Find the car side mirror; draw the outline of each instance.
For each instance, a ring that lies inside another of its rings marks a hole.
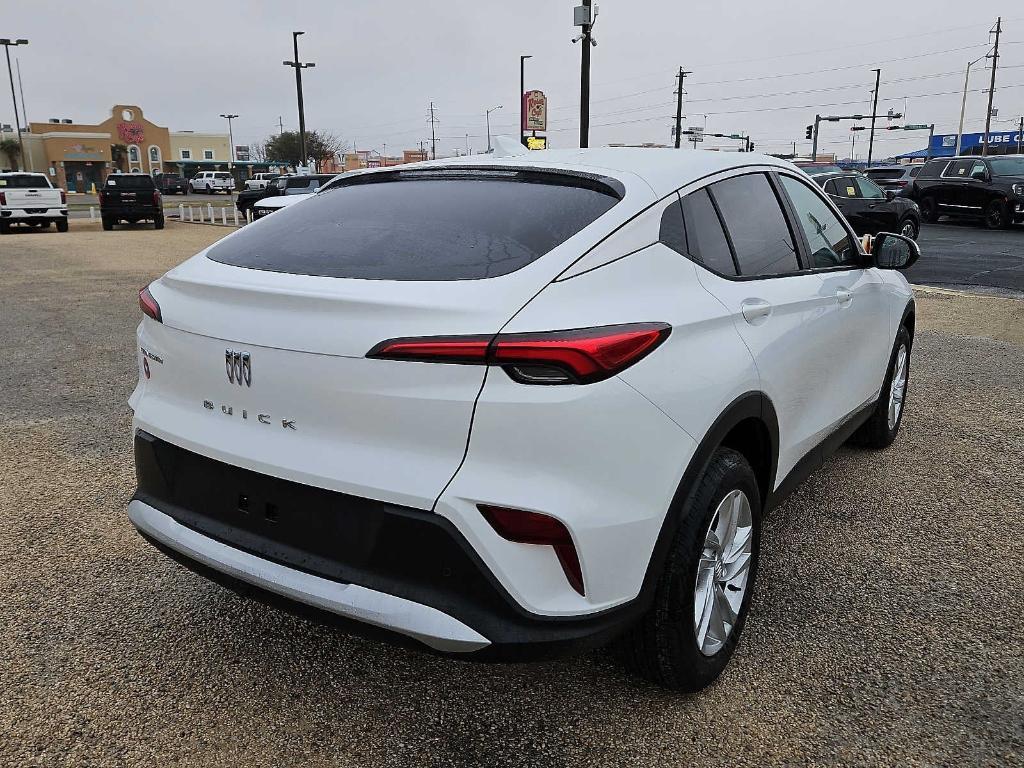
[[[983,181],[983,182],[988,180],[987,172],[983,171],[977,171],[971,174],[971,178],[976,180]]]
[[[889,189],[885,191],[885,196],[887,201],[891,201],[895,199],[896,194],[894,190]]]
[[[883,232],[875,236],[870,250],[877,268],[902,270],[908,268],[914,264],[920,256],[920,248],[914,240],[899,234]]]

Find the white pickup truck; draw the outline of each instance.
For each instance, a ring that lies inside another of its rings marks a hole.
[[[40,227],[49,227],[54,221],[59,232],[68,232],[68,215],[66,195],[62,189],[53,188],[46,176],[40,173],[20,172],[0,173],[0,234],[9,234],[14,223]]]
[[[272,173],[257,173],[245,181],[245,189],[253,190],[258,189],[265,189],[270,181],[272,181],[280,176],[282,174]]]
[[[207,171],[201,171],[188,182],[189,193],[203,193],[212,194],[222,191],[229,194],[235,189],[235,181],[231,174],[227,172]]]

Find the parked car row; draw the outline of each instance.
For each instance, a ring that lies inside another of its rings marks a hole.
[[[978,220],[991,229],[1005,228],[1024,221],[1024,156],[1005,156],[985,157],[973,156],[935,159],[924,164],[916,176],[902,193],[919,204],[923,220],[934,223],[941,216]]]
[[[290,174],[279,176],[269,181],[263,189],[246,189],[237,196],[236,206],[241,214],[252,220],[260,218],[280,208],[290,205],[302,196],[312,194],[329,181],[337,176],[337,174],[323,174],[295,175]]]

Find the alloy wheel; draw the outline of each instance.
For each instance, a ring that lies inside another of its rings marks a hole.
[[[908,219],[903,224],[901,230],[902,235],[911,239],[916,239],[917,233],[917,228],[912,220]]]
[[[699,650],[706,656],[713,656],[725,645],[737,623],[747,588],[753,541],[753,516],[749,500],[742,490],[734,490],[724,497],[711,519],[698,565],[694,597],[694,627]]]
[[[1000,228],[1003,224],[1003,212],[1001,206],[997,204],[990,206],[986,215],[986,222],[990,228]]]
[[[900,345],[894,365],[890,389],[888,416],[888,426],[890,430],[894,429],[899,420],[906,392],[907,382],[907,367],[908,351],[906,345]]]

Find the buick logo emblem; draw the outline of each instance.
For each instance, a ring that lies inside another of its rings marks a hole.
[[[225,364],[226,374],[229,382],[250,387],[252,378],[251,367],[251,358],[249,353],[225,349]]]

